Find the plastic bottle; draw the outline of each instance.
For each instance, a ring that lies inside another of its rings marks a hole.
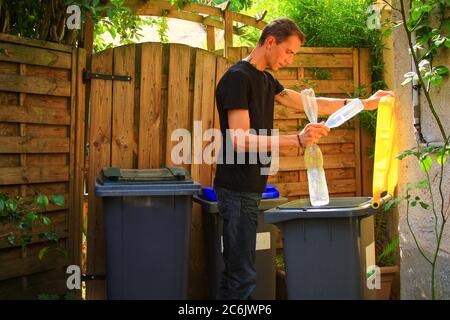
[[[325,124],[327,126],[330,128],[334,128],[339,126],[350,119],[356,115],[364,109],[364,107],[360,99],[355,99],[332,114],[327,120]]]
[[[307,146],[305,150],[304,157],[305,165],[307,169],[309,192],[310,197],[310,201],[313,206],[321,206],[329,204],[329,197],[326,179],[325,174],[323,167],[323,157],[320,148],[316,144],[312,144]]]

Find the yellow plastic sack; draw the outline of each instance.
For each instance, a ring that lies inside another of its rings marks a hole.
[[[395,101],[394,97],[387,96],[380,99],[378,109],[376,134],[374,164],[373,183],[373,195],[372,206],[377,209],[380,205],[381,194],[386,190],[392,197],[396,186],[398,178],[398,160],[396,157],[398,154],[398,150],[395,132],[396,122]]]

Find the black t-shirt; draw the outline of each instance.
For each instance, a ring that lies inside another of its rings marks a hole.
[[[214,185],[220,187],[236,191],[260,193],[264,192],[268,177],[268,174],[261,174],[261,169],[265,167],[268,170],[270,166],[270,157],[268,162],[267,160],[271,153],[263,152],[264,157],[262,161],[259,154],[245,153],[245,164],[237,164],[238,159],[236,151],[233,153],[234,163],[230,164],[225,153],[227,142],[226,129],[229,129],[228,118],[227,111],[233,109],[248,109],[250,118],[250,128],[256,130],[255,134],[262,135],[271,135],[271,129],[273,129],[273,120],[275,96],[285,89],[268,71],[261,71],[257,69],[247,61],[242,60],[230,67],[220,80],[216,90],[216,98],[222,136],[222,153],[223,164],[217,163]],[[264,128],[267,132],[259,131]],[[227,140],[230,144],[232,140]],[[250,162],[251,158],[255,161]]]

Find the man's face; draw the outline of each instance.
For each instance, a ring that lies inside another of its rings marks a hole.
[[[268,63],[268,67],[273,70],[277,70],[283,67],[292,63],[295,55],[299,50],[302,43],[296,35],[292,35],[285,40],[277,44],[274,36],[268,36],[265,42],[266,50],[266,60]]]

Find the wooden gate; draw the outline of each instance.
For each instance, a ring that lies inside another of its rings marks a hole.
[[[49,243],[36,236],[41,232],[50,230],[37,225],[32,228],[33,241],[24,248],[10,245],[6,240],[7,236],[21,234],[11,223],[0,225],[0,298],[37,299],[39,294],[60,294],[66,291],[66,265],[81,265],[81,211],[83,191],[84,137],[84,86],[82,80],[82,73],[86,63],[86,54],[84,49],[79,49],[53,43],[0,34],[0,192],[6,193],[11,197],[17,195],[24,197],[34,196],[38,193],[49,195],[54,194],[63,194],[65,201],[64,207],[49,206],[47,215],[52,221],[50,228],[59,235],[58,246],[69,254],[67,258],[56,251],[49,251],[48,255],[40,260],[37,253]]]
[[[91,87],[90,125],[89,134],[89,173],[88,274],[105,274],[105,250],[102,205],[100,199],[95,197],[94,179],[102,167],[112,166],[124,168],[157,168],[163,166],[172,166],[170,155],[172,145],[171,134],[176,128],[184,128],[192,132],[194,120],[202,120],[203,130],[219,125],[214,116],[215,104],[214,93],[216,84],[226,69],[230,66],[230,62],[207,51],[178,44],[145,43],[136,45],[128,45],[110,49],[94,55],[92,59],[92,73],[98,73],[131,76],[131,81],[92,80]],[[191,257],[202,251],[201,226],[201,214],[197,206],[193,211],[190,270],[197,270],[191,273],[190,281],[199,282],[206,272],[201,272],[201,258]],[[211,166],[194,164],[183,166],[190,171],[194,180],[210,186],[213,172]],[[89,281],[87,295],[89,299],[100,299],[105,297],[104,281]]]

